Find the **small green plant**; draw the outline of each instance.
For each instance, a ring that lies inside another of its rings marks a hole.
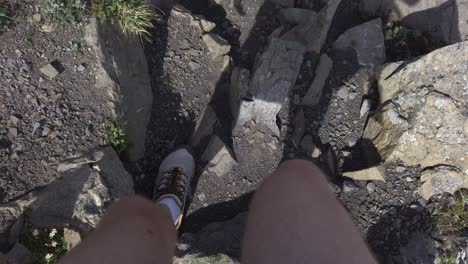
[[[440,262],[438,263],[443,264],[457,264],[457,257],[452,255],[444,255],[440,256]]]
[[[120,153],[121,152],[126,148],[127,142],[127,135],[124,129],[124,124],[115,117],[112,118],[107,122],[106,127],[106,139],[107,143],[113,147],[116,151]]]
[[[462,193],[464,192],[460,192],[455,196],[456,200],[454,204],[448,207],[443,211],[438,214],[437,221],[437,225],[439,229],[446,233],[453,233],[467,231],[468,229],[468,198]]]
[[[86,1],[82,0],[45,0],[43,7],[43,11],[45,16],[47,20],[54,24],[76,24],[81,22],[84,20],[86,13]]]
[[[32,259],[31,263],[46,264],[50,264],[57,263],[60,257],[64,255],[67,251],[66,244],[63,234],[63,230],[51,229],[41,229],[33,228],[29,223],[22,233],[20,237],[20,242],[27,248],[31,251],[32,255]]]
[[[399,42],[405,39],[406,31],[406,29],[401,26],[395,26],[392,30],[391,32],[392,38],[395,42]]]
[[[152,20],[156,19],[156,15],[153,11],[151,7],[147,2],[147,0],[95,0],[93,4],[93,11],[101,22],[107,22],[118,25],[125,34],[132,33],[149,40],[151,36],[148,30],[154,27],[152,21]]]
[[[8,25],[8,23],[12,21],[12,19],[9,15],[8,17],[8,10],[6,8],[2,7],[0,7],[0,29],[7,25]]]

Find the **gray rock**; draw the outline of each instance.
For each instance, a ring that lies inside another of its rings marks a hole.
[[[18,136],[18,130],[15,128],[8,128],[8,131],[11,136],[15,138]]]
[[[352,192],[360,188],[358,187],[360,186],[358,186],[352,181],[345,180],[343,183],[343,192],[347,193],[348,192]]]
[[[351,48],[355,50],[360,65],[375,69],[385,62],[385,52],[384,37],[382,31],[382,20],[378,18],[362,24],[346,31],[334,42],[333,47],[337,49],[342,49]]]
[[[466,22],[466,15],[468,12],[468,5],[466,0],[459,0],[451,1],[443,0],[421,1],[405,1],[383,0],[365,0],[360,1],[361,9],[365,15],[377,17],[385,16],[390,21],[396,21],[404,27],[415,29],[430,35],[435,40],[443,41],[448,44],[454,43],[465,40],[468,33],[468,25]]]
[[[104,150],[104,157],[92,168],[88,166],[81,166],[75,169],[66,171],[63,177],[47,185],[44,189],[37,193],[36,198],[29,206],[29,214],[31,223],[35,226],[47,228],[64,225],[68,224],[83,233],[87,233],[94,228],[100,219],[108,205],[117,199],[134,194],[132,177],[124,170],[123,166],[114,151],[110,147]]]
[[[21,216],[26,208],[36,199],[36,192],[32,192],[11,202],[2,204],[0,206],[0,248],[8,248],[18,241],[19,236],[22,228],[23,222]]]
[[[205,109],[203,114],[199,121],[198,120],[194,133],[191,138],[190,141],[190,145],[194,147],[198,147],[201,141],[206,138],[210,136],[213,133],[215,125],[218,121],[218,119],[214,110],[209,104]]]
[[[294,6],[294,0],[269,0],[271,1],[277,5],[283,7],[290,8]]]
[[[280,17],[285,23],[294,25],[299,24],[307,23],[311,18],[312,17],[314,17],[318,15],[315,11],[309,9],[297,8],[285,8],[280,10],[280,14],[279,15]]]
[[[466,104],[468,97],[467,87],[463,85],[466,81],[463,76],[467,71],[465,67],[468,60],[468,41],[464,41],[459,43],[436,50],[426,55],[415,61],[407,63],[395,63],[385,64],[380,72],[378,80],[378,85],[381,103],[391,100],[404,88],[408,92],[417,92],[420,88],[430,84],[431,91],[436,91],[448,95],[455,100]]]
[[[30,263],[32,259],[33,256],[30,250],[20,243],[16,243],[12,249],[8,252],[6,256],[11,262],[8,263],[19,263],[17,264],[24,263]]]
[[[41,134],[42,137],[46,137],[50,132],[50,128],[46,126],[44,127],[43,128]]]
[[[32,17],[33,21],[36,22],[41,22],[42,18],[41,14],[33,14]]]
[[[322,94],[323,89],[325,86],[326,81],[333,66],[333,62],[326,54],[322,54],[320,57],[319,63],[315,72],[315,77],[312,83],[302,101],[301,104],[306,105],[317,105],[320,101]]]
[[[82,64],[81,64],[77,67],[77,71],[82,72],[87,68]]]
[[[360,118],[362,118],[366,116],[367,116],[368,113],[370,109],[371,105],[371,103],[369,99],[364,99],[361,106],[360,113]]]
[[[138,36],[123,34],[121,30],[116,26],[109,24],[99,25],[99,35],[96,20],[92,19],[86,27],[86,34],[85,39],[88,45],[93,48],[98,59],[96,74],[96,88],[105,90],[109,96],[108,100],[116,111],[126,122],[125,127],[125,131],[127,135],[127,146],[124,153],[126,159],[132,161],[136,161],[142,158],[145,152],[146,136],[147,127],[150,117],[153,104],[153,97],[152,90],[147,62],[144,52],[143,44]]]
[[[206,19],[204,16],[200,15],[194,15],[194,18],[198,21],[200,28],[203,32],[208,32],[212,30],[216,27],[216,24],[210,21],[206,20]]]
[[[370,193],[371,193],[375,192],[376,188],[375,184],[373,182],[369,182],[366,186],[367,191]]]
[[[67,250],[69,251],[73,248],[80,244],[81,240],[81,235],[77,232],[72,229],[66,228],[64,228],[63,231],[64,235],[63,239],[64,239]]]
[[[465,188],[460,182],[465,182],[468,178],[468,164],[465,160],[468,141],[468,127],[466,119],[468,92],[466,81],[468,54],[468,42],[464,41],[432,52],[416,61],[398,66],[393,64],[384,66],[378,79],[378,85],[381,101],[384,105],[378,113],[370,119],[364,133],[364,138],[370,138],[384,160],[390,162],[402,162],[406,166],[420,166],[424,169],[444,165],[454,168],[444,181],[440,174],[433,178],[440,182],[452,182],[456,178],[458,183],[449,185]],[[428,182],[425,186],[425,198],[430,194],[440,191],[430,191]]]
[[[228,42],[216,34],[212,33],[211,33],[204,35],[202,38],[208,48],[208,49],[212,55],[213,59],[214,58],[228,54],[230,51],[231,47]]]
[[[243,100],[240,104],[239,116],[234,127],[241,127],[249,118],[255,120],[256,123],[261,123],[269,127],[274,133],[279,134],[278,128],[276,124],[276,117],[279,112],[289,93],[290,88],[294,85],[302,63],[305,50],[303,46],[297,43],[276,38],[273,38],[270,42],[265,51],[259,58],[253,73],[247,93],[251,96],[251,101]]]
[[[421,180],[422,184],[420,193],[423,198],[428,200],[431,196],[446,193],[451,193],[452,195],[457,191],[462,188],[468,188],[468,178],[456,170],[450,167],[442,166],[437,166],[437,167],[425,170],[421,174]]]
[[[321,150],[314,144],[313,139],[311,135],[305,135],[302,140],[301,143],[301,147],[303,151],[307,153],[310,157],[314,158],[318,158],[321,154]]]
[[[283,39],[293,41],[300,43],[305,46],[307,51],[314,52],[319,54],[327,36],[328,32],[330,26],[334,16],[337,8],[341,1],[342,0],[330,0],[319,12],[316,16],[310,16],[310,18],[302,23],[297,25],[290,30],[281,37]]]
[[[15,126],[17,126],[20,120],[19,118],[13,115],[11,116],[10,117],[10,122]]]
[[[86,152],[80,153],[75,156],[64,161],[59,164],[57,170],[60,172],[65,172],[65,171],[79,167],[82,165],[91,163],[95,163],[99,161],[105,156],[104,150],[107,148],[105,147],[100,146]]]
[[[336,93],[336,96],[341,99],[344,100],[346,100],[348,98],[349,92],[348,87],[344,86],[341,86]]]
[[[219,253],[219,254],[212,255],[208,255],[208,256],[202,253],[196,253],[194,254],[189,254],[179,258],[175,258],[173,262],[175,264],[232,264],[236,263],[235,261],[228,256],[224,254]]]
[[[292,124],[294,128],[293,134],[291,139],[293,143],[295,146],[299,146],[300,144],[305,131],[305,117],[303,109],[299,109],[293,119]]]
[[[244,117],[240,116],[240,108],[241,100],[247,96],[247,92],[249,87],[250,75],[250,71],[247,69],[243,69],[236,67],[232,71],[231,75],[230,98],[230,105],[232,113],[236,120],[240,123],[244,123],[250,120],[250,116]]]
[[[58,70],[52,63],[50,63],[43,66],[39,69],[42,73],[50,79],[52,79],[56,77],[56,76],[60,74],[59,68]]]
[[[202,161],[208,162],[207,169],[211,172],[215,173],[218,176],[223,176],[231,170],[233,166],[237,164],[230,149],[217,135],[213,135],[207,147],[202,156]]]
[[[357,171],[347,172],[343,172],[343,176],[350,178],[354,180],[367,181],[381,181],[385,182],[385,169],[381,166],[375,166],[377,167],[373,167]]]

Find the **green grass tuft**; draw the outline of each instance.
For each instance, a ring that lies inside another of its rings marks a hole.
[[[42,9],[45,16],[48,21],[54,24],[77,24],[83,22],[86,15],[86,0],[45,0],[44,4]]]
[[[118,153],[121,153],[126,148],[127,144],[127,135],[124,129],[124,123],[119,120],[115,117],[113,117],[107,122],[106,127],[106,139],[107,143],[113,147]]]
[[[153,20],[157,18],[151,7],[146,0],[95,0],[93,7],[94,12],[101,22],[107,22],[118,25],[120,27],[124,34],[135,34],[147,40],[150,40],[151,36],[148,30],[154,27]]]
[[[4,7],[0,7],[0,29],[8,25],[12,20],[12,19],[8,14],[8,9]]]
[[[448,207],[443,211],[437,214],[437,227],[445,233],[450,233],[463,232],[468,231],[468,198],[462,193],[464,192],[460,192],[455,196],[456,200],[454,204]]]

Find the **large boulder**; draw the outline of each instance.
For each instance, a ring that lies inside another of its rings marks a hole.
[[[290,88],[294,85],[302,63],[305,50],[304,46],[296,42],[285,40],[278,38],[273,38],[267,47],[265,52],[260,56],[253,73],[247,90],[245,94],[247,98],[236,98],[233,102],[231,109],[240,109],[234,115],[236,119],[235,127],[238,128],[242,126],[247,122],[251,120],[266,125],[275,133],[279,134],[278,128],[276,124],[276,117],[288,96]],[[241,96],[242,91],[230,91],[234,94]]]
[[[76,228],[82,232],[86,233],[93,229],[97,224],[108,206],[114,201],[120,198],[134,194],[132,177],[124,168],[114,150],[110,147],[96,149],[104,154],[101,159],[91,166],[85,165],[65,172],[63,177],[51,183],[38,193],[36,199],[28,208],[29,219],[34,226],[46,228],[61,226],[68,224]]]
[[[369,16],[385,16],[391,21],[399,21],[403,26],[421,31],[426,33],[436,40],[448,43],[455,43],[466,39],[468,32],[468,23],[466,23],[468,11],[468,0],[430,0],[418,1],[396,0],[360,0],[360,8],[363,13]]]
[[[110,147],[99,147],[65,161],[57,167],[63,173],[62,177],[54,181],[42,189],[32,192],[14,201],[0,206],[0,250],[9,249],[18,239],[25,219],[34,226],[40,228],[54,228],[66,226],[72,226],[81,233],[85,234],[94,228],[110,204],[120,198],[134,194],[132,177],[125,169],[115,151]],[[28,217],[22,217],[25,213]]]
[[[135,35],[126,35],[116,26],[106,23],[99,24],[92,18],[86,28],[86,35],[85,39],[88,45],[94,49],[98,60],[96,82],[96,88],[106,90],[110,98],[109,102],[115,111],[116,115],[124,117],[125,123],[125,130],[127,134],[127,146],[124,153],[127,159],[132,161],[136,161],[144,157],[145,149],[146,130],[150,117],[153,101],[153,97],[148,66],[144,50],[143,43],[139,37]]]
[[[467,105],[468,93],[467,79],[468,67],[468,42],[462,42],[435,51],[414,62],[385,65],[380,75],[378,84],[383,108],[369,120],[364,136],[372,141],[382,157],[386,161],[401,161],[409,166],[420,166],[425,170],[423,179],[422,196],[427,199],[432,195],[447,192],[453,193],[460,188],[468,187],[468,162],[467,155],[468,133],[468,109]]]

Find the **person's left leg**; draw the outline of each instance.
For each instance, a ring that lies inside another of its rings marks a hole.
[[[153,202],[140,197],[133,197],[124,199],[112,206],[106,215],[101,221],[97,227],[85,240],[62,259],[59,263],[65,264],[82,263],[92,264],[94,263],[105,264],[110,263],[115,264],[142,263],[172,263],[172,259],[174,255],[176,242],[176,229],[169,210],[165,205],[158,205]]]

